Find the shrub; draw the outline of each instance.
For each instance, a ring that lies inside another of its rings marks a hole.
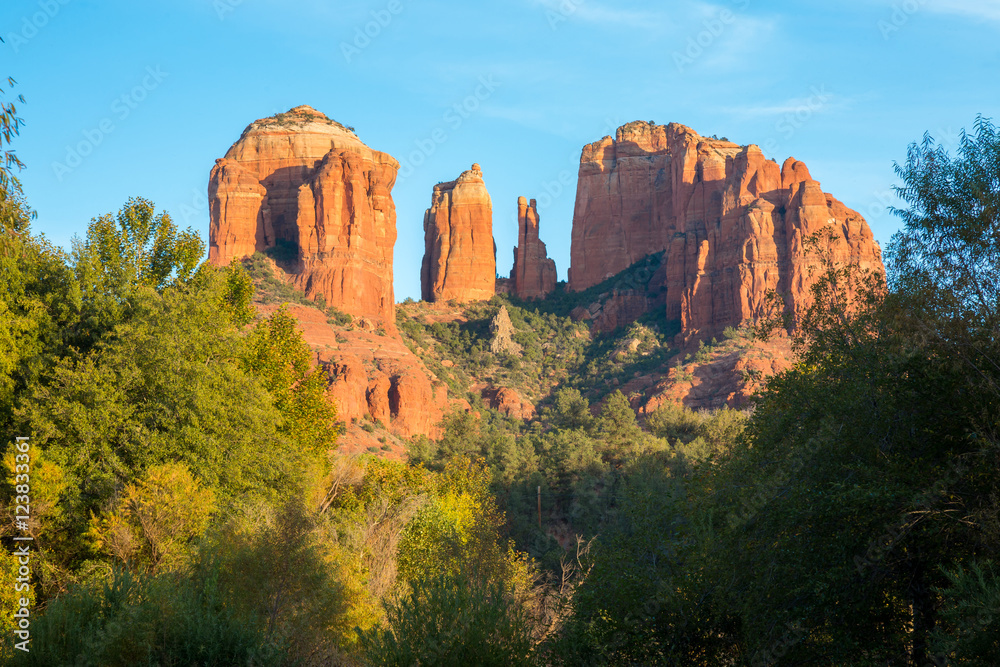
[[[397,602],[386,605],[386,623],[367,632],[359,631],[360,645],[370,665],[407,667],[420,664],[463,667],[474,665],[502,667],[533,664],[532,657],[531,625],[523,609],[509,598],[502,587],[464,578],[440,575],[415,582],[410,591]]]
[[[281,665],[281,650],[267,642],[261,628],[236,617],[229,606],[224,604],[214,577],[203,581],[172,576],[149,580],[120,567],[112,572],[106,581],[77,586],[53,602],[33,621],[31,651],[21,656],[21,665],[47,665],[65,664],[122,667],[136,665],[233,665],[238,664]]]

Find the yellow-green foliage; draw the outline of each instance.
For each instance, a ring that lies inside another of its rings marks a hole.
[[[168,463],[150,468],[142,480],[127,485],[109,512],[91,519],[90,536],[96,549],[114,557],[130,567],[148,571],[170,570],[180,567],[187,561],[192,543],[204,533],[215,505],[215,495],[212,490],[201,487],[183,463]]]
[[[459,457],[448,462],[443,473],[430,479],[427,501],[406,528],[399,546],[399,573],[404,580],[408,581],[440,574],[473,576],[490,581],[503,581],[513,584],[519,573],[520,560],[517,553],[498,539],[505,520],[490,490],[491,473],[482,462]]]
[[[234,259],[226,270],[226,291],[223,298],[223,306],[228,312],[232,320],[238,325],[245,325],[253,321],[256,313],[252,301],[254,293],[254,284],[250,275],[243,265],[238,260]]]
[[[282,431],[312,452],[318,453],[335,446],[336,430],[336,408],[325,396],[326,383],[319,367],[312,368],[312,354],[299,329],[297,320],[283,307],[257,325],[245,338],[244,368],[247,372],[259,378],[272,397],[283,418]]]
[[[529,571],[526,558],[501,537],[505,519],[490,491],[491,472],[482,462],[457,456],[439,473],[397,462],[369,458],[362,481],[339,495],[331,505],[332,520],[345,534],[354,531],[358,534],[354,548],[345,542],[347,550],[355,549],[361,562],[359,573],[365,580],[372,603],[377,604],[404,589],[409,582],[438,575],[463,576],[501,583],[509,589],[527,590]]]
[[[64,470],[54,462],[39,448],[31,447],[27,473],[23,473],[16,458],[17,452],[12,449],[3,458],[3,478],[0,482],[4,498],[7,502],[16,495],[16,484],[27,483],[30,488],[31,511],[28,522],[29,532],[33,535],[37,535],[50,529],[63,515],[63,508],[58,501],[68,483]]]

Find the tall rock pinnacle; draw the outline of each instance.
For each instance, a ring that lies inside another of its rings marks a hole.
[[[474,164],[471,169],[462,173],[457,180],[436,185],[433,191],[431,207],[426,211],[424,220],[425,248],[421,272],[422,298],[426,301],[455,300],[461,302],[491,299],[496,291],[496,248],[492,233],[492,204],[478,164]]]
[[[555,288],[557,276],[554,260],[547,258],[546,246],[539,238],[539,217],[535,200],[528,201],[525,197],[518,197],[518,220],[519,224],[518,245],[514,250],[514,265],[511,275],[515,295],[522,299],[543,297]]]

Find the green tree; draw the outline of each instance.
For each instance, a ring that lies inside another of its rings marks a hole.
[[[12,172],[12,168],[23,169],[24,165],[17,156],[15,151],[7,148],[19,131],[24,122],[17,114],[17,109],[15,103],[11,101],[0,102],[0,147],[3,155],[0,161],[0,190],[7,192],[20,192],[20,185],[16,177]],[[7,85],[13,87],[16,81],[8,76]],[[18,95],[16,100],[21,103],[25,103],[24,95]],[[0,89],[0,95],[7,92]],[[4,40],[0,38],[0,44]]]
[[[270,394],[283,419],[281,432],[299,444],[305,454],[323,458],[327,451],[335,448],[338,431],[335,406],[326,395],[327,384],[322,368],[313,362],[313,353],[303,338],[296,318],[283,306],[268,318],[259,322],[243,341],[243,367],[247,373],[259,379]],[[227,277],[227,294],[231,294],[232,272]]]
[[[936,591],[941,600],[941,623],[935,630],[933,641],[935,657],[950,658],[957,664],[985,667],[994,663],[1000,652],[1000,577],[992,561],[987,560],[981,565],[975,561],[967,568],[960,565],[953,569],[945,570],[949,585]]]
[[[246,665],[277,666],[286,663],[285,647],[269,642],[262,626],[251,623],[234,612],[232,602],[219,585],[220,570],[214,567],[187,577],[171,573],[153,577],[141,575],[117,566],[106,576],[73,585],[33,620],[31,652],[18,657],[18,664],[43,666],[69,664],[91,667],[130,667],[136,665]]]
[[[90,533],[97,549],[105,551],[133,569],[145,570],[150,572],[181,567],[187,562],[193,542],[204,533],[215,505],[214,493],[209,489],[202,489],[183,463],[166,463],[148,468],[143,480],[126,485],[111,511],[92,518]]]
[[[199,235],[191,229],[179,232],[167,213],[155,214],[155,206],[151,201],[141,198],[131,198],[115,215],[107,214],[91,220],[83,247],[86,258],[96,264],[106,286],[123,290],[128,286],[148,285],[159,291],[174,282],[183,282],[191,277],[204,252],[204,244]]]
[[[400,667],[424,664],[460,667],[473,664],[486,666],[527,665],[537,664],[533,657],[532,625],[523,609],[509,598],[502,586],[462,577],[439,575],[417,581],[399,601],[388,605],[386,624],[360,633],[360,644],[369,665]]]
[[[997,488],[991,471],[999,464],[995,427],[1000,421],[996,366],[997,263],[997,134],[989,123],[979,118],[975,137],[963,134],[958,158],[953,160],[929,139],[910,149],[908,163],[897,170],[904,181],[898,192],[910,208],[899,212],[906,224],[889,249],[890,292],[852,267],[832,268],[815,287],[815,305],[801,323],[800,361],[792,370],[772,379],[748,426],[748,438],[725,457],[712,484],[720,523],[719,571],[733,573],[724,591],[727,606],[738,610],[740,642],[750,661],[773,654],[778,645],[786,660],[860,664],[928,664],[937,646],[948,646],[949,655],[976,654],[981,633],[960,622],[943,622],[942,604],[957,584],[945,574],[966,561],[980,561],[1000,547],[995,527]],[[978,590],[988,600],[992,573],[985,572]],[[785,640],[791,628],[798,628],[794,642]]]
[[[250,323],[255,319],[256,313],[252,302],[255,290],[252,278],[242,263],[234,259],[226,270],[226,289],[223,299],[223,307],[229,313],[232,320],[240,327]]]
[[[67,351],[67,347],[74,339],[73,331],[79,316],[81,295],[78,284],[66,264],[66,254],[45,240],[31,236],[27,208],[18,200],[11,199],[0,189],[0,428],[6,436],[14,437],[9,430],[16,399],[48,372]]]
[[[545,419],[553,428],[570,429],[590,429],[594,420],[587,400],[577,388],[564,388],[556,391],[553,407],[545,412]]]
[[[72,265],[82,292],[82,308],[78,346],[88,350],[103,334],[130,315],[133,300],[142,288],[151,288],[161,293],[168,286],[182,284],[194,276],[196,268],[204,252],[204,243],[193,229],[179,232],[167,213],[156,214],[154,203],[142,198],[132,198],[115,214],[107,214],[91,220],[85,238],[73,240]]]
[[[64,540],[60,553],[63,567],[74,567],[91,554],[82,532],[92,513],[99,515],[126,486],[140,480],[152,466],[182,461],[201,485],[216,491],[221,508],[230,507],[236,498],[273,497],[303,485],[302,447],[283,432],[286,421],[263,382],[243,369],[244,339],[229,319],[220,315],[219,304],[226,285],[220,271],[204,273],[190,289],[169,288],[160,294],[147,287],[135,292],[131,319],[115,326],[92,351],[57,365],[47,381],[33,384],[15,412],[16,430],[33,435],[32,443],[65,472],[68,482],[60,503],[65,514],[45,540]]]

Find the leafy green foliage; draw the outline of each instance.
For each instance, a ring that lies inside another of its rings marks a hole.
[[[0,427],[8,434],[16,399],[53,367],[69,343],[75,342],[81,298],[80,290],[62,252],[43,239],[36,239],[29,234],[27,212],[16,206],[12,213],[23,233],[6,233],[0,230]]]
[[[255,318],[255,310],[252,303],[255,290],[252,278],[243,265],[234,259],[226,271],[226,289],[222,299],[223,306],[236,326],[243,326],[252,322]]]
[[[127,297],[133,287],[148,286],[160,291],[172,283],[183,283],[191,277],[204,252],[204,243],[194,230],[178,231],[167,213],[155,214],[155,204],[143,198],[131,198],[116,215],[108,214],[93,219],[89,225],[86,238],[77,248],[78,271],[105,290],[120,297]]]
[[[259,379],[270,394],[283,418],[281,431],[300,445],[307,454],[320,455],[336,446],[336,410],[325,394],[326,384],[321,367],[312,367],[312,352],[304,341],[296,319],[283,307],[257,325],[244,339],[243,367],[247,373]]]
[[[1000,652],[1000,577],[992,560],[980,564],[974,561],[967,569],[960,565],[945,572],[948,585],[936,591],[942,599],[941,623],[935,628],[933,642],[935,656],[950,657],[956,664],[986,666],[995,661]]]
[[[283,371],[296,366],[279,356],[288,350],[275,349],[276,374],[258,378],[244,364],[249,349],[233,323],[218,309],[226,284],[221,271],[205,271],[187,289],[169,288],[160,294],[147,287],[135,292],[130,319],[113,327],[89,353],[67,358],[53,369],[45,381],[34,383],[15,411],[17,432],[32,434],[32,445],[65,474],[66,484],[59,501],[61,513],[49,520],[45,542],[53,544],[51,564],[40,571],[44,587],[58,588],[65,577],[95,555],[84,533],[93,515],[114,512],[112,501],[154,467],[176,462],[184,463],[199,485],[216,493],[221,508],[229,507],[238,498],[271,497],[304,488],[307,462],[317,460],[316,422],[332,410],[326,403],[316,404],[315,380],[291,386],[301,375],[280,384]],[[303,426],[303,433],[290,434],[296,423]],[[321,467],[309,474],[320,476]],[[333,434],[323,433],[325,443]]]
[[[410,592],[397,602],[388,604],[386,624],[361,634],[361,646],[369,664],[399,667],[420,664],[444,665],[459,667],[472,664],[488,666],[533,665],[532,627],[523,609],[510,600],[501,586],[483,583],[474,579],[439,575],[415,582]]]
[[[14,102],[0,102],[0,148],[2,148],[2,159],[0,159],[0,190],[7,192],[19,192],[20,184],[12,172],[12,168],[23,169],[24,165],[17,156],[14,150],[7,148],[18,134],[21,126],[24,122],[22,118],[17,115],[17,109]],[[7,85],[11,87],[15,84],[14,78],[8,77]],[[25,103],[24,95],[18,95],[16,99],[21,103]],[[1,95],[7,91],[0,90]],[[0,44],[4,40],[0,38]]]
[[[206,578],[185,578],[169,575],[148,579],[117,567],[107,579],[74,586],[69,592],[51,603],[45,613],[33,620],[31,651],[20,657],[19,664],[34,665],[72,664],[89,666],[184,665],[283,664],[280,648],[268,644],[262,629],[244,623],[226,603],[217,583],[218,570]]]
[[[714,589],[727,578],[725,572],[713,572],[710,550],[714,542],[710,515],[690,500],[702,494],[703,477],[690,477],[677,460],[659,453],[642,457],[629,467],[614,490],[616,510],[605,522],[595,546],[589,575],[574,599],[574,614],[553,648],[556,664],[728,664],[738,655],[733,634],[734,621],[720,605]]]

